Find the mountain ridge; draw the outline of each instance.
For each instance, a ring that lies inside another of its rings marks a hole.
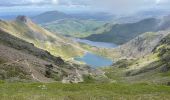
[[[157,32],[163,30],[169,29],[170,28],[170,24],[168,23],[170,23],[169,18],[170,17],[166,16],[158,19],[154,18],[150,18],[144,19],[140,21],[133,23],[116,24],[104,26],[105,27],[105,31],[101,31],[101,33],[99,34],[92,34],[92,35],[85,38],[86,39],[93,41],[98,41],[120,44],[118,45],[123,44],[127,42],[141,34],[147,32]]]
[[[67,59],[76,56],[81,55],[85,52],[80,46],[79,48],[79,44],[75,43],[68,39],[61,36],[56,33],[56,34],[50,32],[33,23],[28,17],[24,16],[19,16],[18,19],[11,21],[1,21],[0,24],[1,28],[0,29],[9,33],[17,37],[25,40],[28,42],[32,43],[39,48],[46,50],[53,54],[53,55],[60,56]]]

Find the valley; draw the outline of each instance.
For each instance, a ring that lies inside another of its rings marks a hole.
[[[92,2],[86,1],[86,3],[80,0],[67,2],[58,0],[42,0],[36,1],[24,0],[17,4],[17,0],[13,2],[7,0],[8,4],[4,5],[0,3],[4,7],[0,7],[0,35],[0,99],[5,100],[169,100],[170,95],[170,21],[169,10],[159,9],[163,6],[168,9],[168,7],[164,5],[165,1],[157,1],[155,7],[158,9],[145,8],[144,4],[153,4],[153,2],[141,1],[129,2],[131,1],[112,1],[98,2],[94,1]],[[142,8],[137,4],[143,5]],[[137,5],[140,7],[137,7],[133,5]]]

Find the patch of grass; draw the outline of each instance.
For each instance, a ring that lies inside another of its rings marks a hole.
[[[84,81],[84,83],[94,83],[95,81],[95,80],[92,76],[88,75],[84,75],[83,77]]]
[[[13,66],[7,65],[9,66],[0,66],[0,70],[1,70],[0,74],[0,78],[3,79],[17,78],[15,77],[22,79],[30,79],[27,77],[28,73],[27,73],[23,70],[21,66],[16,66],[18,65]]]
[[[119,68],[111,67],[109,68],[110,67],[102,69],[105,71],[105,75],[110,79],[112,80],[112,82],[116,83],[114,82],[118,83],[116,82],[121,82],[123,77],[124,77],[123,74],[125,72],[122,72],[126,69],[122,68]]]
[[[82,84],[71,84],[51,83],[45,84],[41,83],[3,83],[5,84],[0,84],[0,88],[1,92],[0,91],[1,100],[114,100],[112,99],[119,100],[125,99],[129,100],[144,99],[150,100],[151,99],[157,100],[168,99],[170,98],[170,87],[166,86],[155,85],[141,84]]]
[[[169,76],[170,78],[170,71],[163,73],[161,73],[161,76],[166,77],[164,76]]]
[[[0,64],[2,64],[6,62],[4,59],[0,58]]]

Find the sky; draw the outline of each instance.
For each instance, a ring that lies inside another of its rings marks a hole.
[[[52,10],[56,10],[68,12],[79,12],[86,11],[95,12],[93,11],[107,12],[115,14],[125,14],[132,13],[144,10],[151,9],[164,9],[169,10],[170,8],[170,0],[0,0],[0,14],[5,13],[27,12],[31,12],[29,11],[35,12],[39,12]]]

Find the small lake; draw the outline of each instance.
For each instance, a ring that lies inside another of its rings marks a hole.
[[[100,42],[96,42],[84,39],[76,39],[78,38],[74,39],[74,41],[87,44],[91,46],[93,46],[101,48],[113,48],[117,47],[117,45],[112,43]]]
[[[100,56],[99,56],[95,54],[90,53],[86,53],[83,57],[76,57],[74,58],[75,60],[84,62],[88,65],[94,68],[99,67],[109,66],[112,65],[113,61],[110,59]]]

